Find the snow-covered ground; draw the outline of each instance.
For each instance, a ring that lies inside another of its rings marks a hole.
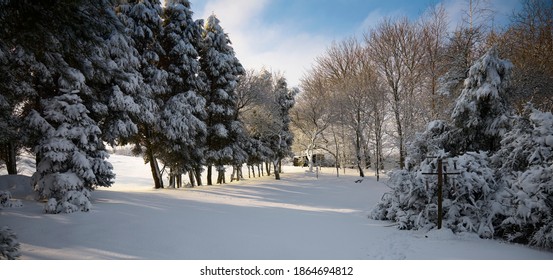
[[[324,169],[318,178],[299,167],[286,167],[280,182],[267,177],[249,179],[224,185],[208,186],[193,188],[156,190],[152,188],[149,170],[140,158],[117,155],[112,155],[110,159],[117,175],[116,182],[112,188],[102,188],[93,192],[93,207],[92,212],[54,215],[42,214],[43,203],[30,200],[26,192],[12,190],[14,197],[22,199],[24,207],[18,208],[6,208],[0,211],[0,224],[11,228],[17,233],[21,246],[21,260],[128,259],[221,260],[348,260],[413,259],[434,260],[451,259],[456,260],[553,259],[553,253],[494,240],[483,240],[473,235],[454,235],[448,230],[425,232],[399,231],[388,222],[370,220],[366,215],[387,190],[387,186],[369,177],[358,184],[353,171],[336,179],[333,169]],[[0,181],[0,187],[8,187],[26,178],[4,176]]]

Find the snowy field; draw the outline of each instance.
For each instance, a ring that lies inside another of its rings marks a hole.
[[[24,207],[18,208],[6,208],[0,211],[1,226],[7,225],[15,231],[21,244],[21,260],[112,260],[116,259],[135,260],[297,260],[500,260],[553,260],[553,253],[494,240],[483,240],[473,235],[455,235],[447,230],[425,232],[399,231],[388,222],[367,219],[368,213],[388,187],[368,176],[362,183],[353,183],[358,178],[352,173],[337,179],[332,169],[324,169],[318,178],[299,167],[286,167],[280,182],[267,177],[249,179],[224,185],[205,186],[194,188],[153,190],[148,167],[140,158],[112,154],[110,159],[117,175],[116,182],[112,188],[100,188],[93,193],[93,211],[86,213],[49,215],[42,213],[43,204],[30,200],[26,192],[13,191],[13,197],[22,199]],[[1,180],[3,189],[26,179],[3,176]]]
[[[202,267],[206,264],[217,265],[213,260],[223,260],[225,265],[244,266],[244,260],[267,266],[291,265],[290,260],[313,261],[332,266],[337,259],[343,264],[354,264],[366,270],[362,275],[372,275],[377,268],[387,270],[399,264],[421,270],[421,262],[388,262],[375,264],[374,260],[533,260],[524,263],[522,267],[532,266],[532,273],[539,273],[535,266],[545,268],[553,258],[553,253],[493,240],[483,240],[473,235],[455,235],[447,230],[421,232],[397,230],[390,222],[367,219],[369,211],[387,190],[387,186],[369,177],[358,184],[353,170],[337,179],[333,169],[324,169],[317,177],[300,167],[286,167],[279,182],[269,177],[253,178],[227,184],[193,188],[153,190],[149,170],[140,158],[112,154],[110,158],[117,174],[116,182],[112,188],[101,188],[93,192],[93,207],[92,212],[54,215],[42,213],[43,204],[34,201],[27,191],[16,190],[12,187],[29,181],[27,176],[0,176],[0,189],[10,189],[14,197],[22,200],[23,208],[5,208],[0,211],[0,226],[10,226],[17,234],[21,247],[21,260],[94,260],[100,261],[100,267],[125,270],[132,269],[140,279],[149,278],[140,269],[151,268],[150,263],[107,263],[102,260],[190,260],[186,267]],[[18,276],[27,273],[42,274],[27,269],[26,261],[9,266]],[[65,262],[38,262],[41,268],[67,267]],[[518,274],[503,270],[503,276],[528,275],[517,261]],[[174,269],[177,264],[156,262],[156,267]],[[79,262],[71,266],[75,274],[88,265]],[[467,262],[472,267],[482,266],[482,263]],[[449,263],[445,270],[457,267],[456,263]],[[492,263],[497,267],[504,267],[504,262]],[[199,269],[194,268],[192,275],[197,277]],[[369,265],[358,260],[373,260]],[[0,268],[5,264],[13,262],[1,261]],[[157,269],[152,270],[151,275],[156,275]],[[452,279],[465,279],[457,275]],[[95,275],[103,272],[91,271]]]

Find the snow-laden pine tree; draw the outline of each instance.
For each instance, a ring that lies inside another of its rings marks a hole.
[[[181,174],[188,172],[195,174],[203,164],[203,155],[206,133],[205,121],[206,116],[205,107],[205,99],[198,93],[205,88],[205,83],[200,77],[200,67],[197,48],[201,35],[201,25],[193,20],[189,0],[169,0],[163,11],[163,31],[160,38],[161,44],[166,52],[160,59],[160,65],[168,74],[168,89],[163,98],[163,105],[160,117],[160,134],[164,136],[161,141],[165,142],[161,160],[171,168],[172,177],[180,178]],[[171,183],[175,182],[171,179]]]
[[[90,112],[90,116],[101,126],[104,140],[112,144],[119,138],[128,137],[136,132],[136,126],[130,119],[129,114],[137,114],[139,110],[128,92],[134,92],[141,88],[139,84],[140,79],[136,74],[137,62],[136,53],[129,44],[121,23],[115,13],[112,0],[91,0],[46,2],[42,1],[18,1],[10,0],[1,2],[3,27],[1,34],[10,58],[9,63],[9,77],[15,85],[5,91],[17,95],[19,104],[13,105],[23,115],[28,114],[30,110],[35,107],[41,98],[53,97],[52,91],[58,90],[57,80],[66,67],[77,69],[83,74],[86,80],[82,87],[79,95]]]
[[[498,226],[498,234],[508,240],[553,249],[553,187],[553,115],[549,112],[542,112],[528,105],[523,115],[517,118],[513,129],[506,134],[501,143],[502,147],[492,158],[495,165],[498,169],[498,175],[506,187],[501,194],[502,204],[507,206],[502,214],[502,219]]]
[[[508,89],[512,64],[508,61],[499,59],[496,46],[492,48],[471,66],[461,94],[457,99],[451,115],[452,122],[457,130],[451,134],[457,144],[451,147],[453,153],[462,153],[466,151],[478,151],[482,150],[493,152],[499,149],[502,136],[510,129],[512,113],[506,102],[506,93]]]
[[[167,0],[162,14],[163,20],[163,31],[160,37],[160,41],[161,45],[166,52],[160,63],[168,73],[168,83],[173,92],[185,92],[191,90],[195,91],[206,88],[205,82],[198,76],[200,67],[198,48],[199,41],[201,40],[202,22],[192,20],[193,13],[188,0]]]
[[[236,57],[228,36],[224,31],[215,15],[210,15],[205,23],[200,48],[200,63],[203,77],[206,83],[206,88],[202,93],[206,101],[207,120],[206,161],[208,168],[208,185],[212,185],[211,176],[211,169],[214,165],[218,172],[218,183],[222,183],[224,178],[224,165],[237,163],[237,161],[246,161],[246,154],[240,146],[238,142],[240,134],[244,133],[243,126],[236,116],[236,104],[235,91],[239,78],[245,71]]]
[[[274,169],[275,177],[278,181],[280,179],[281,163],[282,159],[292,154],[291,149],[293,141],[293,135],[290,129],[290,111],[295,103],[295,97],[297,90],[288,88],[285,78],[281,77],[275,83],[273,107],[274,112],[271,129],[271,135],[267,135],[267,139],[268,145],[273,152],[273,158],[272,158]]]
[[[67,213],[90,210],[90,192],[98,186],[110,187],[114,176],[111,165],[107,160],[108,155],[101,139],[101,132],[95,121],[88,116],[89,112],[78,95],[80,86],[84,81],[84,76],[78,71],[74,69],[68,69],[67,76],[60,78],[60,95],[41,100],[41,113],[33,110],[28,117],[30,126],[40,132],[40,140],[34,151],[38,159],[36,172],[32,177],[32,185],[41,198],[48,200],[44,210],[48,213]]]
[[[21,129],[22,125],[21,115],[16,110],[28,96],[32,95],[32,90],[27,82],[19,78],[23,71],[19,68],[14,67],[16,59],[21,59],[22,64],[25,59],[21,53],[17,54],[21,49],[15,49],[9,50],[7,46],[3,43],[4,40],[0,39],[0,131],[2,131],[0,138],[0,166],[5,166],[9,174],[17,174],[17,154],[19,149],[22,145],[21,139],[23,134]],[[21,76],[29,76],[25,74]]]
[[[33,103],[37,95],[36,85],[47,80],[50,73],[43,63],[39,62],[30,47],[36,47],[42,44],[36,44],[37,41],[44,42],[43,51],[48,54],[50,45],[37,34],[43,34],[42,29],[34,27],[39,19],[34,16],[42,12],[40,3],[22,3],[22,1],[1,1],[0,6],[0,54],[0,129],[3,133],[0,137],[0,160],[6,167],[9,174],[17,174],[17,157],[18,150],[26,145],[33,146],[24,142],[27,131],[23,121],[26,113],[25,107]],[[26,21],[21,20],[23,13],[26,17]],[[50,31],[46,36],[53,37]]]
[[[23,132],[18,142],[36,151],[37,171],[34,176],[37,189],[45,199],[53,199],[46,210],[50,212],[86,210],[91,206],[88,199],[89,191],[96,186],[109,186],[113,177],[110,166],[105,160],[105,153],[98,124],[107,120],[106,101],[111,92],[112,84],[119,74],[119,66],[112,62],[117,57],[110,55],[106,40],[119,31],[119,23],[113,11],[113,2],[106,0],[56,1],[52,2],[38,1],[20,1],[8,0],[1,3],[2,39],[8,52],[8,62],[9,76],[1,74],[11,80],[3,90],[17,98],[9,98],[9,113],[26,122],[21,127]],[[63,108],[65,104],[71,104],[72,112],[82,112],[56,119],[54,111]],[[59,156],[64,153],[74,158],[63,160]],[[64,150],[59,153],[55,145],[65,145]],[[70,179],[72,171],[78,179]],[[49,160],[55,167],[47,168]],[[119,115],[112,115],[111,119],[117,120]],[[81,131],[81,136],[76,135],[77,131]]]
[[[206,136],[206,128],[203,120],[205,100],[192,91],[188,91],[183,93],[179,93],[166,101],[161,112],[159,129],[164,138],[160,138],[159,144],[165,145],[160,150],[160,158],[167,166],[171,168],[171,182],[182,174],[188,172],[194,172],[201,167],[203,146],[202,145]]]
[[[110,11],[98,14],[105,15],[106,26],[97,35],[106,38],[93,44],[91,54],[88,59],[91,63],[89,68],[84,73],[89,86],[92,90],[92,94],[87,96],[84,100],[85,104],[91,112],[91,117],[97,121],[102,131],[102,139],[111,145],[127,144],[130,138],[136,135],[138,131],[138,122],[141,118],[143,112],[138,102],[139,96],[144,88],[143,78],[139,71],[141,67],[139,54],[127,32],[126,27],[121,20],[118,13],[114,12],[113,2],[109,0],[101,0],[109,2]],[[92,4],[99,6],[98,0]]]
[[[120,4],[116,9],[129,40],[136,50],[140,76],[142,80],[133,99],[139,109],[140,113],[134,116],[133,120],[137,127],[137,133],[132,136],[129,142],[135,145],[135,151],[142,154],[146,163],[150,164],[155,188],[163,188],[163,181],[158,161],[161,147],[159,139],[163,137],[158,133],[159,119],[163,105],[163,98],[168,88],[167,81],[168,75],[166,71],[161,68],[160,59],[166,54],[159,40],[162,30],[161,6],[159,0],[129,0]]]
[[[496,49],[493,48],[471,66],[468,77],[465,81],[463,90],[456,101],[450,121],[433,121],[427,127],[426,131],[417,135],[416,139],[409,145],[407,161],[408,169],[392,171],[389,182],[392,192],[385,195],[382,200],[372,211],[371,217],[377,219],[387,219],[396,221],[402,229],[434,228],[437,224],[437,177],[422,174],[436,172],[437,160],[433,157],[443,158],[448,170],[454,170],[460,173],[453,178],[449,177],[444,184],[443,201],[444,226],[450,228],[455,232],[473,232],[488,238],[494,237],[498,217],[505,211],[501,203],[501,186],[496,177],[496,173],[489,156],[500,148],[500,141],[509,129],[512,117],[504,101],[509,79],[510,63],[498,58]]]

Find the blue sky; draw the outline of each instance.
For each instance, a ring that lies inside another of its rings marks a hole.
[[[363,32],[376,25],[385,17],[397,17],[406,16],[414,20],[418,18],[428,7],[443,2],[453,26],[461,20],[462,10],[468,7],[469,0],[299,0],[190,0],[196,18],[205,18],[213,13],[221,20],[221,25],[229,35],[238,58],[245,68],[259,69],[264,68],[283,73],[291,86],[298,86],[301,78],[311,66],[315,58],[324,53],[325,49],[334,41],[338,41],[351,36],[361,36]],[[519,0],[487,0],[494,14],[496,24],[504,22],[514,9],[520,6]]]

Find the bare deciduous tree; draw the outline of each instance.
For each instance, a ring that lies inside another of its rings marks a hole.
[[[514,64],[512,84],[513,93],[509,99],[520,111],[529,100],[538,108],[545,111],[553,111],[553,80],[553,3],[549,0],[524,0],[522,10],[514,15],[512,25],[502,34],[498,34],[491,42],[500,46],[500,51]]]
[[[313,153],[322,137],[322,133],[330,126],[332,117],[330,97],[328,87],[322,75],[313,71],[309,75],[304,78],[301,83],[302,91],[298,98],[296,106],[292,109],[291,118],[292,123],[297,133],[301,134],[300,138],[306,139],[301,144],[305,149],[309,162],[309,170],[313,172]]]
[[[420,41],[420,30],[418,26],[412,23],[406,18],[394,21],[387,19],[382,22],[371,32],[365,34],[365,41],[377,71],[382,76],[389,94],[389,101],[396,125],[397,145],[399,149],[399,165],[403,169],[405,157],[405,144],[407,140],[418,128],[422,114],[419,112],[426,107],[420,105],[422,90],[420,82],[422,76],[422,64],[424,56],[424,50]]]
[[[355,38],[351,37],[337,44],[333,44],[327,51],[325,55],[320,57],[316,61],[318,70],[328,81],[334,100],[342,106],[340,114],[335,114],[337,118],[343,118],[349,126],[354,135],[355,151],[355,158],[360,177],[364,177],[364,167],[370,164],[370,154],[365,145],[365,133],[367,125],[369,121],[368,115],[370,112],[369,99],[370,97],[369,92],[372,86],[370,78],[373,74],[363,67],[367,58],[363,49]],[[335,109],[333,112],[337,113]]]

